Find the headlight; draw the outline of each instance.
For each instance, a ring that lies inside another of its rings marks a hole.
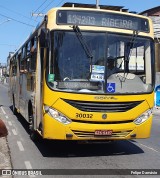
[[[44,106],[44,108],[45,112],[51,116],[51,117],[60,122],[64,124],[68,124],[72,122],[72,121],[56,110],[52,108],[51,108],[48,106]]]
[[[141,115],[137,118],[134,120],[134,122],[137,126],[138,125],[146,121],[152,114],[152,109],[150,109],[148,110]]]

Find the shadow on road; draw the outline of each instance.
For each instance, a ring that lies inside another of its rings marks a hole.
[[[93,143],[83,144],[79,144],[75,142],[60,142],[48,140],[43,140],[40,142],[35,143],[37,147],[40,151],[43,156],[46,157],[86,157],[99,156],[122,155],[139,154],[144,153],[142,149],[137,146],[133,143],[128,141],[116,141],[112,143]]]
[[[83,157],[102,156],[108,156],[112,155],[113,156],[119,155],[123,155],[140,154],[145,152],[133,142],[125,140],[104,143],[96,142],[94,143],[80,144],[76,142],[70,141],[58,141],[41,139],[39,141],[35,142],[34,142],[36,146],[44,157]],[[17,118],[27,133],[29,134],[29,125],[23,117],[19,114],[17,114]]]

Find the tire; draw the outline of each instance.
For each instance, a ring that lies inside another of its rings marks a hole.
[[[15,106],[15,100],[13,95],[13,101],[12,99],[13,103],[12,108],[14,116],[15,115],[17,115],[17,110]]]
[[[34,118],[32,112],[31,112],[29,116],[29,134],[32,141],[38,141],[39,140],[39,136],[37,132],[34,128]]]

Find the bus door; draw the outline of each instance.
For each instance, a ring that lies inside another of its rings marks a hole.
[[[20,90],[19,94],[18,98],[19,96],[19,102],[20,112],[25,118],[26,114],[26,108],[27,104],[26,106],[27,96],[27,75],[25,71],[25,70],[26,69],[21,67],[20,71],[19,84],[19,92]],[[26,61],[22,61],[22,64],[21,65],[23,66],[25,62]]]
[[[39,127],[42,123],[42,107],[43,95],[42,93],[43,89],[42,91],[43,85],[43,57],[44,57],[43,53],[44,49],[41,49],[39,42],[38,41],[37,52],[37,56],[36,73],[36,84],[35,101],[35,108],[34,125],[34,129],[40,128]]]
[[[43,111],[42,113],[43,96],[44,78],[44,69],[46,58],[47,49],[46,49],[44,44],[42,44],[42,37],[44,40],[44,36],[42,36],[46,34],[42,32],[44,31],[40,29],[39,34],[39,36],[37,45],[37,56],[36,73],[36,85],[35,102],[35,110],[34,127],[35,129],[40,128],[40,131],[43,123],[42,124]]]
[[[15,101],[17,110],[19,110],[20,105],[19,101],[20,93],[20,69],[19,71],[20,67],[20,56],[17,55],[16,57],[17,61],[17,77],[16,82],[15,95],[16,93]]]

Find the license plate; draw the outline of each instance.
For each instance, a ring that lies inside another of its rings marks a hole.
[[[96,136],[111,136],[112,134],[112,130],[96,130],[95,133]]]

